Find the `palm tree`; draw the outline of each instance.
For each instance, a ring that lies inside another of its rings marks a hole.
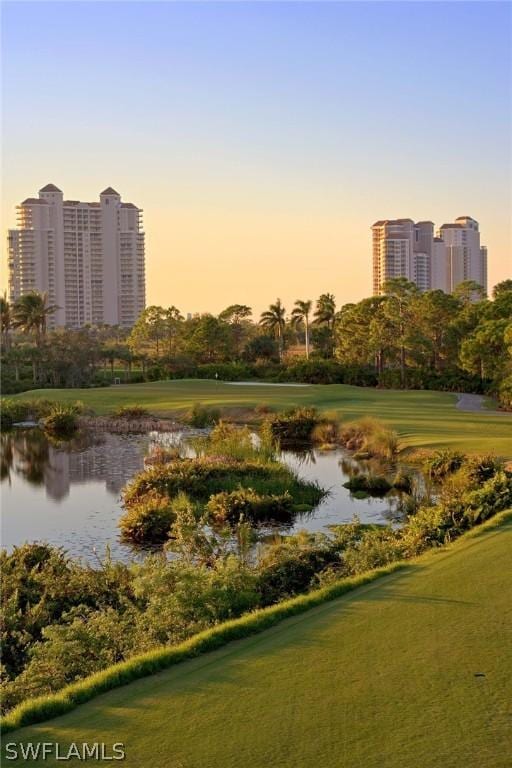
[[[7,350],[9,346],[9,333],[12,323],[11,308],[5,292],[4,295],[0,297],[0,318],[1,338],[2,346]]]
[[[20,297],[13,307],[13,326],[20,329],[26,333],[35,333],[36,343],[39,347],[46,334],[47,322],[47,318],[59,308],[55,305],[49,306],[47,293],[38,293],[34,291]]]
[[[334,328],[336,309],[335,298],[333,294],[326,293],[321,295],[317,301],[314,316],[315,320],[313,321],[318,325],[324,325],[332,331]]]
[[[286,310],[283,306],[280,299],[278,298],[275,303],[270,305],[268,310],[262,313],[260,319],[259,324],[263,327],[271,331],[277,336],[279,345],[279,356],[282,360],[285,323],[285,316]]]
[[[295,301],[295,307],[291,314],[291,322],[296,327],[302,323],[304,323],[305,331],[306,358],[309,359],[309,317],[313,303],[309,300],[306,301],[300,300]]]

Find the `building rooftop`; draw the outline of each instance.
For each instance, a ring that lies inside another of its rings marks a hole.
[[[388,225],[399,224],[410,223],[414,223],[412,219],[408,218],[404,218],[406,219],[384,220],[380,220],[376,222],[372,225],[372,227]]]
[[[30,204],[40,204],[47,205],[47,201],[39,199],[40,198],[28,198],[23,201],[22,201],[21,205]]]
[[[43,192],[56,192],[61,193],[62,191],[57,187],[53,184],[49,183],[41,189],[38,191]]]
[[[111,195],[113,195],[120,196],[118,192],[113,189],[112,187],[109,187],[104,190],[104,191],[100,193],[100,196]]]
[[[450,224],[445,224],[441,225],[440,229],[451,228],[463,228],[461,224],[453,223],[448,223]]]

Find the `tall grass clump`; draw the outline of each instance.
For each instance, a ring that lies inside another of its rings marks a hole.
[[[258,461],[262,458],[252,434],[248,427],[238,427],[220,420],[207,436],[196,438],[190,441],[197,456],[202,457],[224,457],[237,460]]]
[[[126,420],[130,421],[150,418],[150,413],[146,408],[138,404],[129,404],[118,407],[112,414],[112,418],[119,420]]]
[[[48,415],[42,419],[42,425],[45,431],[53,435],[60,436],[71,436],[78,428],[78,416],[81,412],[83,408],[78,402],[74,404],[54,404],[51,409]]]
[[[389,429],[380,421],[372,417],[365,417],[342,425],[340,432],[340,442],[348,449],[356,452],[362,457],[378,457],[389,460],[394,459],[400,451],[400,447],[397,433]]]
[[[221,414],[218,408],[206,406],[196,402],[192,407],[185,415],[185,422],[190,426],[196,428],[206,428],[214,426],[220,420]]]
[[[275,414],[270,416],[268,420],[273,437],[282,442],[304,442],[310,440],[314,429],[322,420],[316,408],[310,407],[301,407]]]

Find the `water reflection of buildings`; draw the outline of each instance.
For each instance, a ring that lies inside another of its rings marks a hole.
[[[48,496],[57,501],[65,499],[69,494],[71,485],[92,482],[104,482],[108,491],[114,495],[118,495],[123,487],[134,474],[142,469],[146,442],[143,437],[107,434],[82,436],[64,447],[50,443],[38,429],[29,432],[17,433],[2,436],[2,479],[9,479],[11,470],[32,485],[44,485]]]
[[[63,499],[69,494],[70,486],[74,484],[82,484],[93,481],[98,482],[104,481],[107,490],[117,496],[134,474],[142,469],[144,452],[141,438],[138,440],[131,436],[127,440],[126,436],[105,434],[101,444],[96,444],[78,452],[71,452],[50,446],[49,472],[45,473],[45,485],[48,495],[57,500]]]

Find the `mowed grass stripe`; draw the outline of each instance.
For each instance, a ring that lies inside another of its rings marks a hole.
[[[322,410],[335,411],[345,421],[368,415],[381,419],[398,432],[407,447],[430,449],[448,447],[474,453],[491,452],[512,458],[512,414],[490,412],[472,413],[456,410],[456,395],[442,392],[381,390],[343,385],[314,385],[301,387],[253,385],[248,386],[200,380],[179,380],[91,389],[54,389],[34,390],[15,397],[28,399],[38,397],[67,402],[79,399],[99,414],[109,413],[119,406],[137,403],[144,406],[155,415],[170,416],[183,413],[196,402],[227,409],[245,411],[263,403],[276,410],[302,405],[312,405]]]
[[[104,695],[55,720],[7,735],[5,741],[117,741],[126,743],[126,766],[152,768],[270,768],[412,768],[504,768],[509,765],[512,748],[510,725],[510,672],[512,661],[510,594],[512,526],[509,514],[506,524],[474,532],[447,550],[432,553],[405,569],[287,621],[264,633]]]

